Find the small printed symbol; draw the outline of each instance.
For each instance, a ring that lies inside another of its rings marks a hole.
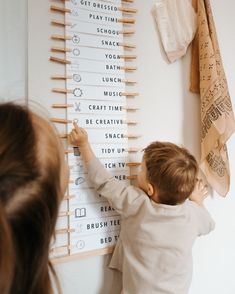
[[[81,97],[83,94],[82,90],[79,88],[75,88],[73,92],[74,96],[79,97]]]
[[[75,102],[75,111],[81,112],[81,103],[79,102]]]
[[[77,177],[79,178],[76,178],[75,183],[75,185],[80,185],[85,182],[85,178],[81,177]]]
[[[80,41],[80,39],[78,35],[74,35],[72,38],[72,42],[76,44],[78,44]]]
[[[80,248],[80,250],[84,248],[85,246],[85,242],[83,240],[79,240],[76,245],[79,250]]]
[[[80,82],[81,80],[81,76],[78,74],[73,74],[73,80],[76,82]]]
[[[80,152],[79,147],[73,147],[74,155],[75,156],[80,156]]]
[[[80,55],[80,50],[76,48],[74,49],[73,50],[73,55],[78,56]]]
[[[86,208],[76,208],[75,211],[75,217],[78,218],[86,217]]]

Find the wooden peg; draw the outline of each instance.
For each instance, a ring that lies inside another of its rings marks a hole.
[[[119,55],[120,58],[126,60],[130,60],[135,59],[138,57],[135,55]]]
[[[66,7],[61,7],[53,5],[51,5],[50,8],[50,10],[54,12],[65,13],[71,13],[71,9],[65,8]]]
[[[127,108],[123,107],[124,110],[125,108],[125,110],[130,112],[134,112],[138,110],[139,110],[139,108],[129,107],[125,107]]]
[[[61,26],[72,26],[72,23],[71,22],[67,22],[58,20],[52,20],[51,23],[52,25]]]
[[[58,136],[62,139],[67,139],[68,138],[68,134],[61,134]]]
[[[132,180],[133,180],[137,179],[137,175],[130,175],[132,176],[127,176],[127,179]]]
[[[57,216],[62,217],[73,215],[73,212],[65,211],[63,212],[59,212],[59,215]]]
[[[137,139],[141,137],[141,135],[137,135],[129,134],[126,136],[123,137],[127,137],[129,139]]]
[[[75,229],[59,229],[54,232],[57,234],[63,234],[74,233],[75,231]]]
[[[138,152],[142,149],[139,148],[128,148],[126,151],[129,153],[133,153]]]
[[[52,92],[65,94],[69,93],[73,93],[73,90],[68,89],[54,88],[53,87]]]
[[[68,245],[64,245],[66,246],[62,246],[53,248],[50,249],[50,252],[55,253],[63,253],[65,249],[66,250],[70,250],[74,248],[74,246]]]
[[[119,34],[128,35],[134,34],[136,32],[133,30],[123,30],[118,32]]]
[[[142,164],[139,162],[130,162],[126,163],[126,166],[131,167],[141,166],[140,165]]]
[[[136,45],[132,44],[123,43],[119,43],[119,46],[126,48],[136,48]]]
[[[74,122],[71,120],[64,119],[58,118],[51,118],[50,121],[56,123],[68,124]]]
[[[73,38],[70,36],[57,35],[53,35],[52,34],[51,39],[56,40],[60,40],[65,41],[66,40],[70,40]]]
[[[118,19],[118,22],[126,24],[135,24],[135,19],[132,19],[124,18],[122,19]]]
[[[71,64],[71,61],[64,59],[59,58],[51,56],[50,59],[50,61],[63,64]]]
[[[50,77],[52,78],[50,79],[55,80],[63,80],[72,79],[72,76],[68,76],[58,75],[54,75]]]
[[[124,13],[128,13],[132,14],[133,13],[137,13],[138,10],[134,8],[120,7],[119,6],[118,10]]]
[[[121,96],[127,96],[128,98],[128,96],[132,97],[137,96],[140,94],[138,93],[133,93],[123,92],[122,91]]]
[[[53,52],[62,52],[63,53],[70,52],[73,50],[69,48],[54,47],[52,47],[51,50]]]
[[[122,2],[133,3],[135,1],[133,0],[122,0]]]
[[[126,120],[125,122],[129,125],[135,125],[139,123],[138,121]]]
[[[70,200],[75,198],[77,196],[73,195],[70,195],[65,197],[64,196],[63,200]]]
[[[120,69],[122,70],[129,71],[133,71],[137,70],[137,67],[121,66]]]
[[[66,108],[73,107],[73,104],[52,104],[52,108]]]
[[[121,82],[128,84],[136,84],[137,82],[132,80],[126,79],[121,79]]]

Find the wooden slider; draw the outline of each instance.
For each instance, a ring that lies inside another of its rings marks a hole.
[[[61,134],[60,133],[59,138],[63,139],[67,139],[68,138],[68,134]]]
[[[55,57],[52,57],[51,55],[50,60],[50,61],[64,64],[71,64],[71,61],[68,60]]]
[[[134,112],[138,110],[139,110],[139,108],[129,107],[125,107],[127,108],[123,107],[121,108],[129,112]]]
[[[51,39],[56,40],[64,40],[62,41],[66,40],[70,40],[73,38],[70,36],[57,35],[53,35],[52,34]]]
[[[133,180],[137,179],[137,175],[130,175],[132,176],[127,176],[127,179],[132,180]]]
[[[122,19],[118,19],[118,22],[126,24],[135,24],[135,19],[124,18]]]
[[[128,148],[126,151],[129,153],[133,153],[138,152],[142,149],[139,148]]]
[[[141,163],[139,162],[129,162],[125,164],[127,165],[125,166],[131,167],[135,167],[141,165]]]
[[[70,200],[75,198],[77,196],[73,195],[70,195],[65,197],[64,196],[63,200]]]
[[[129,134],[128,135],[124,135],[125,138],[132,139],[137,139],[141,137],[141,135],[137,135]]]
[[[63,246],[50,249],[50,252],[57,253],[63,253],[65,249],[66,250],[70,250],[74,248],[75,247],[70,245],[67,245]]]
[[[71,13],[71,9],[65,8],[66,7],[61,7],[53,5],[51,5],[50,8],[50,10],[54,12],[65,13]]]
[[[54,80],[63,80],[72,79],[72,76],[57,75],[55,75],[51,76],[51,79]]]
[[[124,43],[119,43],[119,46],[126,48],[136,48],[136,45]]]
[[[53,52],[64,52],[62,53],[70,52],[73,50],[69,48],[56,47],[52,47],[51,50]]]
[[[119,6],[118,10],[125,13],[137,13],[138,10],[134,8],[120,7]]]
[[[126,79],[121,79],[121,82],[129,84],[135,84],[138,82],[130,80]]]
[[[74,121],[65,119],[57,118],[51,118],[50,121],[55,123],[59,123],[66,124],[71,123]]]
[[[61,212],[60,211],[58,216],[60,217],[63,217],[73,215],[73,212],[65,211]]]
[[[71,22],[67,22],[58,20],[52,20],[51,23],[52,25],[61,26],[72,26],[72,23]]]
[[[137,96],[140,94],[138,93],[133,93],[123,92],[122,91],[121,96]]]
[[[75,231],[75,229],[59,229],[55,231],[57,235],[58,234],[63,234],[74,233]]]
[[[139,123],[138,121],[126,120],[127,121],[124,120],[123,122],[129,125],[135,125]]]
[[[52,108],[66,108],[73,107],[73,104],[52,104]]]
[[[66,93],[71,93],[74,91],[70,89],[55,88],[54,89],[53,87],[52,92],[59,93],[68,94]]]
[[[137,70],[137,67],[131,67],[125,66],[121,66],[120,69],[123,70],[128,71],[132,71]]]
[[[122,2],[133,3],[135,1],[133,0],[122,0]]]
[[[126,35],[130,35],[135,33],[135,30],[124,30],[117,32],[120,34]]]
[[[135,59],[138,57],[135,55],[119,55],[120,58],[126,60],[130,60]]]

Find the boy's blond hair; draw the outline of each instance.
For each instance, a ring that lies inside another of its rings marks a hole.
[[[144,156],[147,172],[147,180],[153,185],[157,192],[159,202],[163,204],[174,205],[182,203],[189,197],[193,190],[197,179],[198,169],[198,165],[194,156],[186,149],[169,142],[156,142],[158,141],[152,143],[144,149]]]

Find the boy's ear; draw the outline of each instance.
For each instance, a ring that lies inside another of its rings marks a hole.
[[[152,184],[148,183],[147,186],[147,193],[149,197],[152,197],[154,194],[154,188]]]

